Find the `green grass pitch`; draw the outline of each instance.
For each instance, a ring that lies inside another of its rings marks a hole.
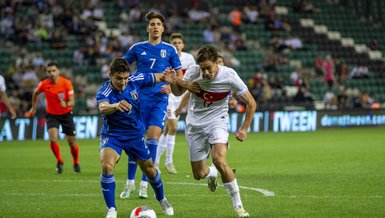
[[[244,206],[253,217],[385,217],[385,128],[357,128],[355,129],[331,129],[302,133],[267,133],[249,134],[245,142],[237,142],[232,134],[230,138],[231,146],[228,157],[229,165],[236,170],[237,182],[241,187],[241,194]],[[55,160],[46,141],[1,142],[0,176],[0,217],[105,217],[106,212],[99,181],[100,167],[98,152],[99,143],[97,139],[91,140],[78,140],[81,151],[80,162],[82,171],[79,175],[72,172],[72,159],[68,147],[64,141],[60,142],[62,155],[64,159],[64,172],[61,176],[55,173]],[[220,218],[235,217],[230,198],[222,185],[213,194],[209,191],[205,181],[194,181],[191,171],[184,137],[181,133],[177,138],[174,159],[178,174],[174,175],[167,174],[162,159],[161,168],[166,195],[174,207],[176,217],[200,218],[216,217]],[[149,188],[149,200],[138,199],[135,194],[130,200],[122,200],[118,198],[126,178],[127,158],[124,154],[115,169],[116,187],[116,200],[119,217],[128,217],[133,208],[140,205],[147,205],[154,208],[159,217],[164,217],[153,195],[152,189]],[[140,184],[140,170],[138,169],[136,185]],[[266,196],[268,191],[273,192],[275,196]]]

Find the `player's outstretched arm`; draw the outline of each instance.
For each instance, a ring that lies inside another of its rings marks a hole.
[[[247,131],[251,124],[254,114],[256,110],[256,103],[253,97],[249,91],[246,91],[243,95],[239,96],[242,101],[246,103],[245,118],[245,119],[240,129],[240,130],[235,133],[237,140],[242,141],[246,139],[247,135]]]
[[[127,102],[128,101],[122,100],[117,103],[111,104],[105,101],[99,103],[99,111],[103,114],[104,114],[108,115],[113,113],[117,111],[117,110],[121,111],[119,112],[130,111],[132,107],[132,105]]]
[[[183,108],[186,107],[187,104],[191,94],[191,92],[187,92],[183,97],[181,101],[181,102],[178,107],[175,111],[176,112],[174,112],[176,116],[179,116],[181,113]]]
[[[187,90],[193,93],[200,93],[201,90],[199,85],[195,83],[188,82],[183,80],[183,74],[182,70],[177,70],[176,73],[176,77],[173,78],[175,82],[172,83],[171,86],[172,93],[177,96],[179,96],[183,94]]]

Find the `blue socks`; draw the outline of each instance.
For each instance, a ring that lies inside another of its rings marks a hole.
[[[155,193],[156,198],[159,202],[160,201],[164,199],[164,193],[163,184],[159,174],[158,170],[156,170],[156,174],[154,179],[148,179],[148,181],[152,187]]]
[[[152,139],[147,139],[145,142],[148,147],[153,163],[155,162],[156,157],[157,147],[159,143],[159,140],[154,138],[150,138]],[[142,181],[147,181],[147,178],[145,174],[143,172],[142,174]]]
[[[100,181],[102,189],[103,196],[108,209],[109,208],[113,207],[116,208],[115,201],[115,188],[116,184],[115,182],[114,175],[113,174],[109,175],[105,175],[101,174],[100,177]]]
[[[151,157],[154,163],[156,157],[156,153],[158,144],[159,144],[159,140],[154,138],[150,138],[152,139],[147,139],[145,142],[148,147],[149,151],[150,151]],[[129,156],[128,163],[128,170],[127,174],[128,176],[128,180],[135,180],[135,176],[137,168],[137,165],[135,161],[130,157]],[[146,181],[147,183],[147,178],[143,172],[142,174],[142,181]]]
[[[129,156],[128,163],[128,168],[127,170],[128,180],[135,180],[135,176],[137,168],[137,163],[130,157]]]

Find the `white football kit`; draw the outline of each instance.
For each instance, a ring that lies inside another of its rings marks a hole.
[[[5,92],[6,90],[5,80],[4,80],[3,76],[0,75],[0,90],[1,92]]]
[[[174,112],[178,108],[185,93],[184,94],[180,96],[176,96],[171,93],[170,92],[168,100],[167,113],[167,118],[170,119],[177,119]],[[194,58],[191,54],[184,52],[182,52],[180,58],[179,56],[182,65],[182,69],[183,73],[185,73],[189,66],[197,64],[196,63]]]
[[[228,124],[229,120],[228,115],[228,106],[229,94],[233,89],[239,97],[249,90],[234,69],[224,66],[218,66],[218,73],[214,79],[210,80],[203,78],[200,69],[198,65],[194,65],[189,68],[184,76],[185,81],[198,83],[202,90],[200,94],[191,94],[189,101],[189,107],[187,111],[185,135],[189,146],[190,161],[198,161],[206,159],[208,157],[212,144],[222,143],[226,144],[228,141]]]

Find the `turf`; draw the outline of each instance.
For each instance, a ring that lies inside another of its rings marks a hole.
[[[241,189],[241,195],[245,207],[253,217],[384,217],[385,211],[385,128],[357,128],[355,129],[330,129],[304,133],[266,133],[250,134],[245,142],[241,143],[234,140],[233,134],[230,138],[231,146],[228,157],[230,166],[236,169],[236,176]],[[79,140],[82,172],[78,174],[73,174],[71,155],[65,142],[61,141],[61,150],[64,160],[64,172],[61,176],[55,173],[55,161],[46,141],[1,142],[0,175],[0,217],[105,217],[106,212],[99,181],[100,167],[98,152],[99,143],[97,139],[92,140]],[[166,195],[175,208],[175,217],[203,218],[210,217],[236,217],[232,210],[231,201],[223,187],[219,187],[213,194],[207,188],[206,181],[195,181],[192,176],[187,153],[186,143],[183,135],[178,135],[174,157],[174,161],[179,174],[173,175],[167,174],[162,161],[161,169]],[[159,217],[164,217],[149,188],[149,199],[145,200],[138,199],[136,195],[128,200],[120,200],[118,196],[122,189],[126,178],[127,159],[124,155],[117,165],[115,175],[117,182],[116,199],[119,217],[128,217],[133,208],[140,205],[147,205],[154,208]],[[275,196],[265,196],[260,189],[273,192]],[[140,178],[138,169],[137,184]]]

